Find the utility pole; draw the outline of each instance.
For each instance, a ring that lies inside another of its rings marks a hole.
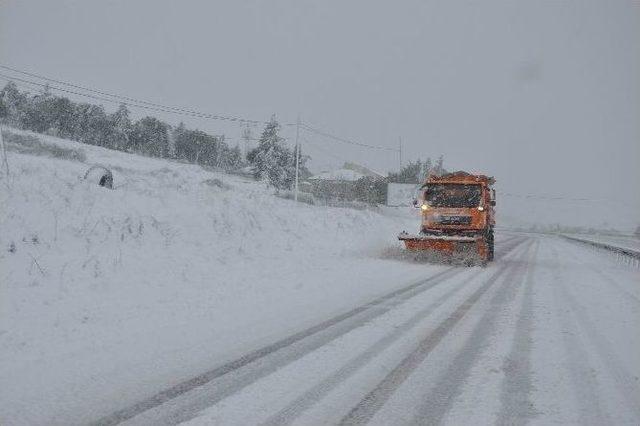
[[[295,160],[295,184],[294,201],[298,201],[299,174],[300,151],[299,140],[300,116],[297,117],[296,126],[295,152],[296,157]]]
[[[247,155],[249,152],[250,142],[252,134],[251,133],[251,129],[249,128],[249,124],[247,123],[245,128],[242,133],[242,137],[244,141],[244,150],[243,155],[244,153],[244,159],[246,159]]]
[[[9,178],[9,166],[7,158],[6,148],[4,142],[2,134],[2,127],[0,124],[0,150],[2,154],[2,159],[3,167],[4,165],[6,171],[7,179]]]
[[[399,158],[400,170],[402,169],[402,139],[403,138],[399,137],[399,151],[398,149],[399,154]]]

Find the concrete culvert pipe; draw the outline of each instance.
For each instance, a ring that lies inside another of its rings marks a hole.
[[[107,168],[99,165],[95,165],[90,167],[85,174],[84,179],[97,184],[97,185],[111,189],[113,189],[113,175],[111,171]]]

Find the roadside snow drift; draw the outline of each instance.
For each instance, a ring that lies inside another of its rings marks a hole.
[[[393,244],[398,231],[415,229],[418,219],[407,214],[318,207],[281,199],[263,184],[206,171],[196,166],[131,155],[40,135],[31,135],[40,141],[28,150],[13,142],[8,143],[10,176],[0,181],[0,419],[3,424],[83,424],[223,362],[427,274],[442,267],[379,259],[379,252]],[[90,165],[100,164],[113,171],[113,191],[83,178]],[[11,135],[30,135],[25,132],[10,130]]]

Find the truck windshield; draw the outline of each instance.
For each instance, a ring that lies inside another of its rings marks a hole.
[[[481,186],[474,184],[430,184],[426,186],[425,199],[430,206],[437,207],[451,207],[455,208],[466,207],[478,207],[481,197]]]

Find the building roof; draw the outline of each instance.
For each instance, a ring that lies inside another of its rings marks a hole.
[[[345,169],[341,168],[336,170],[329,171],[325,171],[315,175],[308,178],[308,180],[316,180],[339,181],[355,181],[365,176],[364,174],[349,169]]]
[[[346,181],[355,181],[363,177],[383,178],[385,176],[358,164],[346,162],[340,169],[328,171],[324,171],[308,178],[310,180]]]

